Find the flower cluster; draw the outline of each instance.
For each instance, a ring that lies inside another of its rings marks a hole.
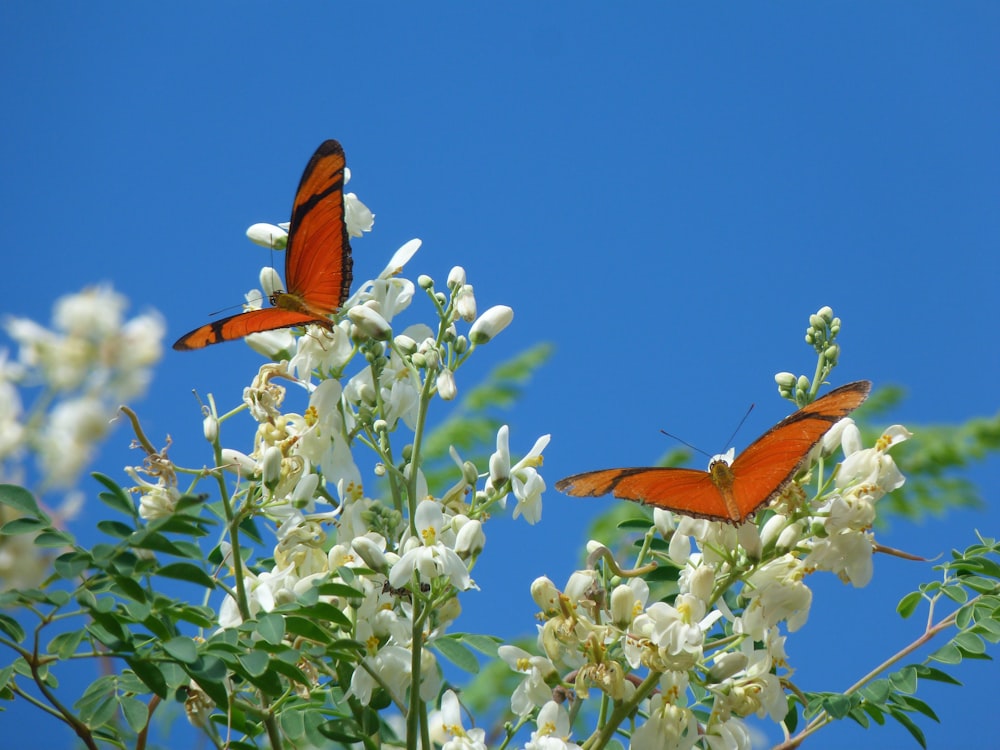
[[[212,398],[204,416],[205,436],[215,448],[217,465],[208,471],[166,470],[162,451],[143,470],[157,482],[139,481],[140,513],[147,522],[171,516],[183,496],[176,477],[194,474],[189,494],[202,479],[228,471],[238,476],[235,490],[221,499],[230,535],[216,550],[231,583],[218,611],[218,628],[233,629],[317,595],[327,615],[312,622],[332,639],[358,644],[346,674],[319,660],[311,666],[314,683],[298,689],[320,689],[335,671],[347,698],[367,706],[376,690],[406,713],[408,695],[432,702],[440,693],[442,676],[430,648],[459,614],[458,593],[476,587],[469,571],[485,545],[484,521],[513,494],[518,502],[513,514],[534,523],[540,518],[543,481],[537,471],[548,436],[541,437],[520,461],[510,455],[508,427],[500,427],[487,468],[462,459],[452,447],[456,483],[442,493],[431,488],[423,469],[429,407],[434,398],[453,400],[461,387],[455,373],[476,349],[495,338],[513,319],[511,308],[497,305],[479,314],[473,288],[461,266],[451,269],[444,292],[426,275],[412,282],[401,274],[421,244],[415,239],[399,249],[378,277],[359,286],[331,329],[309,325],[302,336],[285,329],[252,335],[247,343],[269,357],[243,392],[242,407],[220,416]],[[252,519],[265,520],[274,528],[273,548],[258,563],[241,543],[240,525]],[[242,411],[257,424],[251,449],[222,447],[223,425]],[[346,196],[349,230],[354,237],[371,228],[372,214],[352,195]],[[427,297],[436,319],[433,323],[397,324],[420,291]],[[254,240],[281,247],[281,226],[255,225],[248,233]],[[263,292],[247,295],[251,305],[282,284],[272,269],[261,273]]]
[[[751,714],[781,722],[787,711],[786,693],[792,673],[785,647],[786,633],[799,629],[808,617],[812,594],[805,582],[807,574],[824,569],[859,587],[870,581],[874,543],[871,531],[875,501],[904,482],[887,449],[909,435],[903,427],[890,427],[871,449],[862,447],[860,434],[852,419],[843,419],[817,448],[810,469],[791,485],[760,522],[738,525],[695,519],[657,509],[636,566],[654,562],[673,571],[673,594],[662,588],[663,574],[651,585],[641,576],[647,569],[621,570],[606,547],[594,541],[588,546],[593,567],[575,572],[562,590],[546,577],[537,579],[531,591],[541,611],[537,655],[503,646],[499,655],[524,678],[510,700],[512,711],[523,718],[541,712],[556,693],[584,701],[596,687],[608,702],[600,732],[603,741],[620,729],[630,735],[632,748],[750,748],[750,734],[743,720]],[[820,475],[823,462],[840,445],[846,456],[829,481]],[[805,487],[813,479],[822,490],[815,499],[806,500]],[[641,718],[630,732],[618,727],[637,713]]]
[[[56,515],[65,520],[78,512],[82,495],[72,491],[108,431],[120,402],[143,394],[150,380],[152,368],[161,357],[164,325],[160,316],[153,311],[125,320],[126,298],[109,287],[101,285],[59,298],[55,303],[51,329],[29,319],[11,316],[4,321],[5,331],[18,346],[15,360],[0,350],[0,483],[35,483],[29,478],[37,473],[39,492],[70,491],[60,504]],[[28,537],[5,537],[0,548],[0,580],[16,587],[36,578],[42,560]],[[29,468],[28,460],[34,457],[36,473]]]

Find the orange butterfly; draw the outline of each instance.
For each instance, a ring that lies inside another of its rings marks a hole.
[[[352,278],[352,259],[344,213],[343,193],[345,158],[341,145],[336,140],[326,140],[316,151],[305,168],[295,197],[287,242],[285,265],[285,281],[288,291],[275,293],[269,300],[274,307],[244,312],[197,328],[178,339],[172,347],[177,350],[190,350],[260,332],[312,323],[332,329],[333,325],[328,316],[337,311],[349,295]]]
[[[859,406],[868,396],[872,384],[867,381],[858,381],[840,387],[782,420],[754,442],[735,459],[731,466],[723,459],[713,459],[707,472],[693,469],[657,467],[609,469],[578,474],[558,481],[555,488],[572,496],[599,496],[611,493],[616,497],[648,504],[693,517],[740,524],[775,497],[794,478],[811,449],[835,423]]]

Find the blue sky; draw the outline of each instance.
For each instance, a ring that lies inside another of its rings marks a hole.
[[[354,190],[377,215],[375,232],[354,243],[356,279],[376,275],[397,247],[414,236],[425,242],[409,269],[443,281],[451,265],[464,265],[481,307],[509,303],[515,323],[458,376],[460,389],[531,343],[553,341],[556,354],[509,417],[514,448],[526,450],[540,433],[552,433],[543,473],[549,483],[579,470],[654,462],[668,447],[660,428],[715,452],[752,401],[758,404],[736,442],[740,448],[788,411],[774,393],[774,372],[812,372],[813,360],[800,339],[810,312],[829,304],[844,321],[838,384],[862,378],[906,387],[908,398],[891,417],[906,424],[951,423],[997,412],[998,350],[993,336],[1000,229],[1000,57],[1000,10],[994,3],[757,4],[728,9],[687,4],[383,4],[251,3],[0,5],[0,73],[6,113],[0,122],[0,220],[8,231],[4,312],[47,321],[54,298],[89,284],[108,280],[139,309],[156,308],[167,318],[168,343],[224,306],[239,304],[269,258],[242,237],[252,222],[286,220],[300,172],[317,144],[333,136],[345,145]],[[810,624],[788,646],[804,687],[841,689],[918,633],[919,622],[899,622],[894,602],[932,574],[928,566],[878,559],[873,584],[860,592],[817,578]],[[498,634],[510,637],[534,628],[528,584],[539,573],[564,583],[589,520],[612,501],[568,499],[550,490],[539,526],[501,520],[486,527],[493,555],[475,570],[482,592],[464,598],[469,630],[494,626],[493,607],[514,613]],[[195,353],[166,352],[149,396],[137,405],[149,435],[173,436],[177,461],[204,462],[195,388],[235,403],[261,360],[241,343]],[[931,746],[984,745],[987,730],[967,718],[991,710],[996,668],[979,662],[960,667],[967,689],[935,687],[924,695],[940,712],[942,727],[921,721]],[[973,528],[995,535],[999,518],[994,461],[975,470],[989,507],[919,524],[896,523],[880,540],[930,558],[973,543]],[[818,736],[812,747],[900,746],[910,739],[894,726],[867,733],[843,723]],[[121,430],[103,450],[98,468],[113,475],[135,459]],[[22,708],[0,715],[1,732],[49,732]]]

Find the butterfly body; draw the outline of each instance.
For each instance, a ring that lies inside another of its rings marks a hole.
[[[556,483],[556,489],[573,496],[599,496],[607,494],[696,517],[736,524],[742,523],[781,492],[795,477],[813,447],[834,424],[866,400],[871,387],[869,381],[858,381],[836,389],[784,419],[755,441],[731,463],[722,458],[713,459],[707,472],[692,469],[661,467],[642,467],[600,470],[570,476]]]
[[[274,307],[243,312],[202,326],[181,337],[172,347],[178,350],[188,350],[243,337],[252,333],[315,323],[332,330],[333,324],[329,317],[341,307],[349,295],[352,278],[352,260],[343,202],[345,159],[343,149],[336,140],[326,140],[316,151],[305,168],[294,201],[285,256],[285,282],[288,290],[276,292],[269,300]]]

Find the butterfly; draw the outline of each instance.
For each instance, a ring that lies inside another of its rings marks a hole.
[[[345,215],[343,195],[345,156],[341,145],[336,140],[328,140],[321,144],[307,164],[296,192],[289,229],[285,260],[285,280],[287,291],[274,293],[270,300],[273,307],[243,312],[202,326],[184,335],[173,344],[174,350],[189,350],[244,337],[248,334],[307,324],[318,324],[332,330],[333,324],[329,316],[340,308],[349,295],[352,278],[352,260]]]
[[[812,448],[838,421],[859,406],[868,396],[872,384],[867,381],[858,381],[837,388],[782,420],[756,440],[730,464],[719,456],[712,461],[707,472],[693,469],[657,467],[608,469],[578,474],[558,481],[555,488],[571,496],[599,496],[611,493],[616,497],[647,504],[690,516],[735,524],[741,524],[783,490],[795,476]]]

